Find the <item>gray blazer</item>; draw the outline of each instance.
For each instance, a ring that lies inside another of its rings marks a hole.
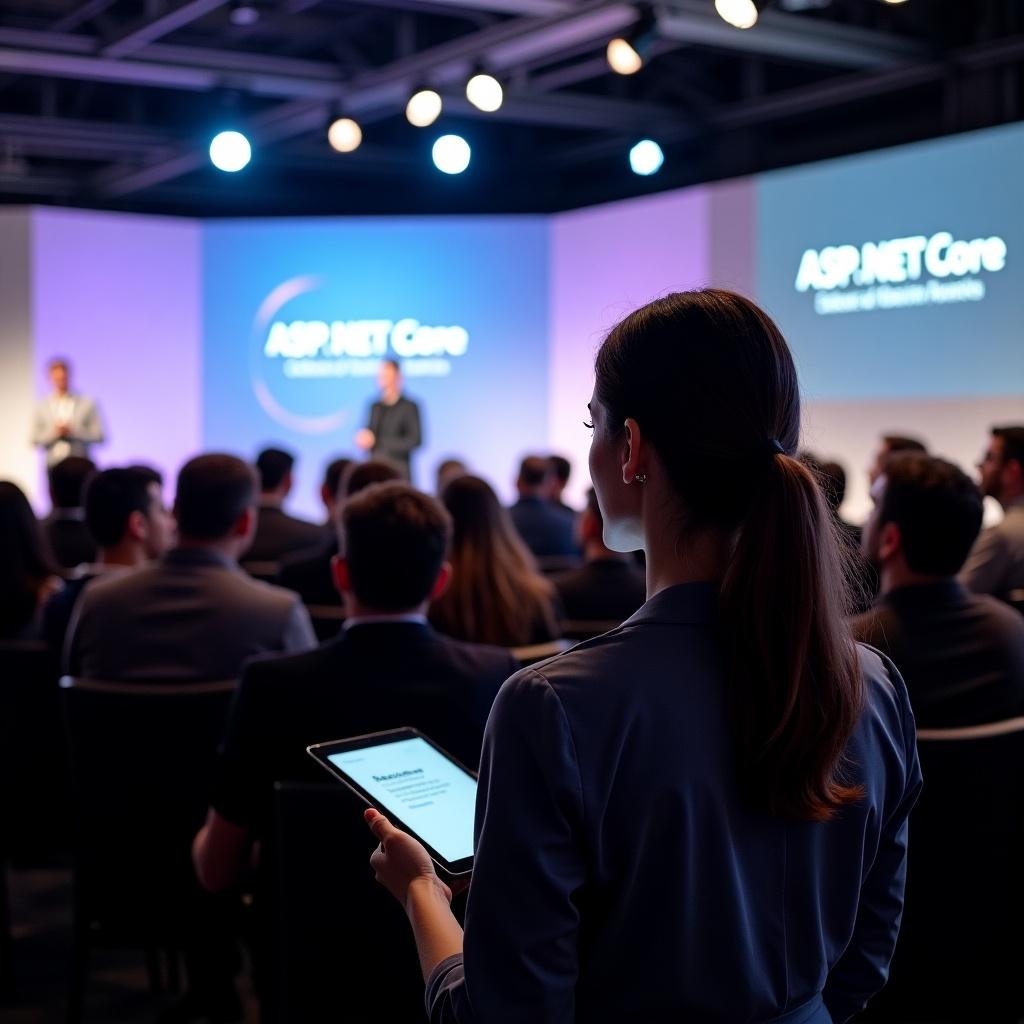
[[[89,446],[104,441],[104,431],[97,403],[91,398],[81,395],[71,394],[72,404],[70,423],[70,435],[62,438],[58,433],[55,412],[50,396],[37,403],[34,413],[31,442],[45,449],[47,466],[51,466],[69,456],[89,456]]]
[[[97,579],[85,587],[70,624],[64,653],[65,670],[73,675],[99,679],[209,681],[237,677],[244,661],[255,655],[274,652],[300,652],[317,646],[308,614],[296,593],[249,578],[229,559],[205,550],[174,549],[156,564],[109,579]]]
[[[997,525],[981,532],[960,574],[961,581],[973,592],[993,595],[1005,601],[1011,592],[1024,587],[1024,497],[1012,503],[1006,508],[1003,520]]]

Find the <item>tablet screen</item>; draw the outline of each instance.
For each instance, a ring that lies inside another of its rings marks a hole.
[[[477,783],[473,777],[419,736],[328,754],[327,760],[369,794],[382,812],[399,819],[447,860],[453,863],[473,856],[473,831]]]

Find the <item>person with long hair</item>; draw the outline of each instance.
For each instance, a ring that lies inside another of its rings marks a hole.
[[[34,639],[39,633],[41,609],[51,595],[61,588],[62,584],[41,527],[25,495],[17,485],[8,481],[0,481],[0,639]]]
[[[648,601],[619,628],[515,675],[500,691],[486,728],[478,794],[474,867],[464,937],[425,849],[371,808],[365,818],[380,844],[370,860],[379,880],[400,900],[411,922],[427,984],[427,1007],[434,1022],[661,1022],[835,1024],[850,1019],[885,982],[902,909],[909,813],[922,785],[907,689],[890,661],[853,641],[846,622],[843,570],[833,519],[813,475],[795,457],[800,426],[799,390],[792,357],[777,326],[753,303],[731,292],[708,290],[667,295],[630,314],[610,332],[597,355],[590,465],[610,548],[646,552]]]
[[[440,632],[465,641],[511,647],[547,642],[558,637],[559,625],[554,586],[538,572],[533,555],[520,538],[490,485],[478,477],[466,475],[451,480],[440,496],[454,523],[450,560],[453,571],[449,588],[431,605],[429,620]]]

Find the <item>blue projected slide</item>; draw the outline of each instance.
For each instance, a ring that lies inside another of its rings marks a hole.
[[[1024,392],[1024,345],[1021,341],[1020,299],[1024,285],[1024,127],[1009,127],[764,175],[756,180],[758,297],[781,325],[795,352],[804,389],[810,397],[821,399],[1013,395]]]

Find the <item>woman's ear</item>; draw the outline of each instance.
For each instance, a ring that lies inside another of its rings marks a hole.
[[[646,457],[645,448],[645,442],[638,424],[634,418],[627,418],[624,425],[625,441],[625,448],[623,454],[622,477],[625,484],[631,484],[638,475],[644,473],[643,462]]]

